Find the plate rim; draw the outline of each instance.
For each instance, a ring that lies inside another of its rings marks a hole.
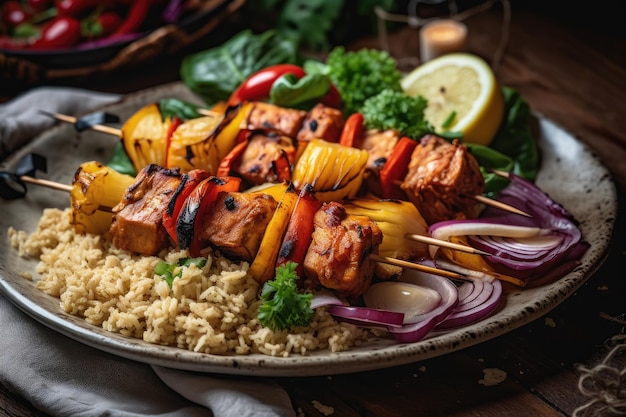
[[[589,251],[585,254],[583,266],[577,268],[558,281],[564,284],[558,291],[562,296],[542,300],[544,304],[536,308],[531,308],[515,320],[510,320],[511,314],[502,314],[506,307],[495,315],[473,325],[432,336],[419,342],[410,344],[384,343],[371,349],[355,349],[344,352],[315,352],[304,356],[294,352],[286,358],[258,354],[246,355],[221,355],[198,353],[174,347],[156,345],[136,339],[109,332],[87,323],[83,319],[63,312],[57,304],[57,311],[52,311],[33,302],[24,291],[0,270],[0,292],[22,311],[43,325],[88,346],[128,359],[153,365],[199,372],[255,376],[312,376],[342,374],[379,369],[416,362],[460,350],[489,340],[523,326],[547,313],[567,299],[596,273],[607,259],[615,228],[617,213],[617,190],[612,176],[606,167],[586,144],[552,121],[536,113],[542,130],[552,129],[577,143],[581,150],[590,156],[595,166],[611,184],[607,189],[610,205],[607,209],[611,215],[608,226],[611,231],[611,237],[599,243],[592,255]],[[180,81],[126,95],[120,102],[102,107],[103,111],[113,109],[124,103],[145,102],[155,96],[174,96],[185,88]],[[65,126],[56,126],[38,135],[31,143],[41,141],[63,130]],[[28,145],[1,161],[0,166],[9,165],[28,149]],[[540,146],[547,146],[546,138],[541,137]]]

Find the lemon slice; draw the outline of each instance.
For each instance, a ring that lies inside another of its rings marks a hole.
[[[419,66],[401,80],[401,84],[406,94],[412,96],[422,96],[429,102],[423,116],[434,126],[436,132],[462,132],[464,142],[489,145],[496,133],[503,119],[505,106],[502,91],[490,66],[480,57],[467,53],[453,53],[438,57]]]

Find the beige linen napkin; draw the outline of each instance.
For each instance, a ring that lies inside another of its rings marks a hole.
[[[147,365],[103,352],[75,341],[41,325],[13,306],[7,298],[0,294],[0,379],[5,386],[21,395],[39,409],[53,416],[91,417],[100,416],[131,417],[157,416],[166,417],[245,417],[249,416],[270,417],[296,417],[287,392],[273,381],[268,379],[202,374]],[[78,89],[55,87],[38,87],[0,106],[0,160],[54,123],[52,119],[40,114],[40,110],[76,115],[119,100],[120,96]],[[7,239],[7,231],[0,231],[2,237]]]

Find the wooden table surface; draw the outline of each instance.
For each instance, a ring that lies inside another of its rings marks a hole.
[[[306,416],[323,416],[312,404],[317,401],[334,409],[334,416],[375,416],[379,417],[424,416],[570,416],[576,408],[592,400],[580,391],[578,385],[582,372],[581,366],[591,369],[604,360],[613,346],[626,342],[626,281],[623,270],[626,238],[624,199],[626,194],[626,31],[618,26],[618,6],[605,1],[566,13],[558,7],[568,7],[569,2],[559,1],[546,6],[536,2],[514,2],[508,44],[497,74],[503,84],[516,88],[535,110],[558,124],[591,147],[613,175],[618,190],[620,209],[613,245],[604,266],[575,294],[540,319],[492,340],[454,353],[404,366],[355,374],[299,378],[277,378],[291,396],[295,409],[301,409]],[[123,78],[98,82],[98,89],[123,93],[178,79],[178,61],[170,60],[153,66],[149,73],[126,74]],[[494,50],[500,36],[501,12],[497,7],[468,19],[471,50],[488,57]],[[23,399],[9,392],[0,385],[0,414],[21,417],[42,415]],[[395,55],[415,54],[417,38],[415,30],[407,28],[393,34],[390,41]],[[506,380],[492,387],[479,383],[488,367],[506,371]],[[366,39],[360,45],[377,46],[375,39]],[[626,352],[621,350],[621,367]],[[81,85],[81,81],[73,80],[74,85]]]

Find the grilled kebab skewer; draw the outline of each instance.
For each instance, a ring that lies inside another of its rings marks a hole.
[[[231,169],[249,185],[256,185],[266,182],[279,182],[291,177],[291,167],[297,171],[297,162],[307,148],[301,144],[320,139],[336,142],[345,123],[340,110],[319,104],[309,111],[285,108],[262,102],[250,102],[243,108],[231,110],[231,116],[225,119],[214,112],[209,116],[175,124],[164,122],[164,128],[155,130],[151,125],[161,121],[157,104],[147,105],[132,116],[121,130],[102,125],[94,125],[94,129],[121,137],[136,168],[152,163],[168,167],[178,166],[184,171],[198,167],[209,170],[217,175],[227,175]],[[518,209],[482,196],[482,176],[475,161],[460,145],[429,135],[421,140],[408,166],[406,178],[396,185],[404,199],[411,199],[430,224],[460,215],[471,216],[477,202],[522,215],[529,216]],[[380,190],[379,178],[381,170],[401,138],[397,131],[365,131],[361,145],[368,153],[365,177],[369,188]],[[154,140],[141,139],[133,140],[132,135],[145,135],[149,133],[158,136],[171,134],[168,148],[153,152]],[[75,123],[77,118],[55,113],[50,115],[61,121]],[[215,171],[224,159],[229,159],[226,173]],[[246,146],[233,136],[247,130]],[[236,156],[231,155],[234,147],[241,148]],[[202,153],[216,154],[210,157]]]

